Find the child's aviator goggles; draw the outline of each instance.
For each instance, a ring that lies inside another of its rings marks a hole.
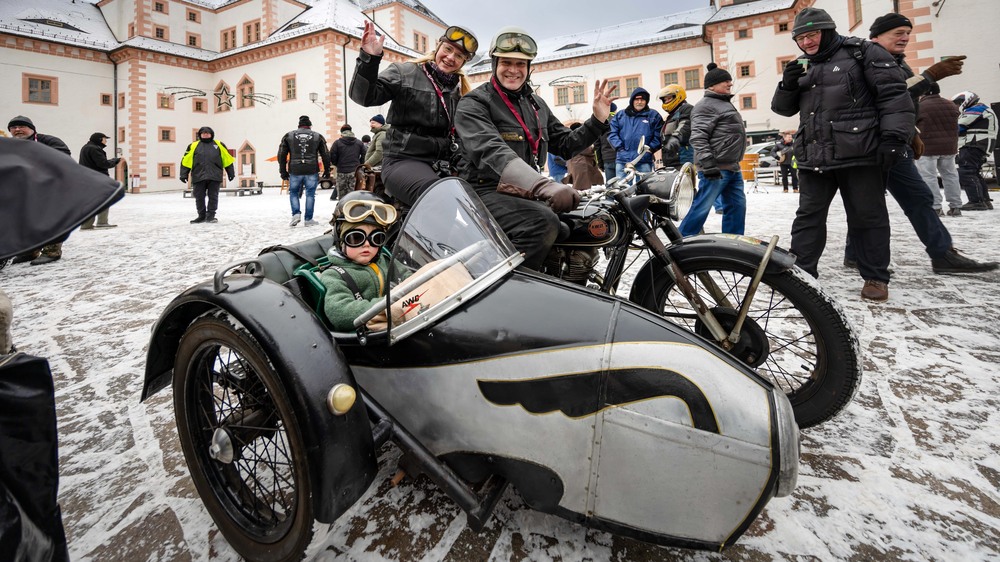
[[[381,202],[368,200],[354,200],[346,203],[343,209],[344,215],[347,222],[358,223],[370,216],[374,218],[375,221],[383,226],[388,226],[395,222],[397,215],[395,207]]]
[[[534,40],[530,36],[519,33],[504,33],[497,37],[493,55],[500,56],[511,53],[518,52],[533,58],[537,55],[537,46]]]
[[[478,49],[478,40],[469,32],[457,26],[451,26],[445,31],[444,38],[449,41],[462,46],[468,54],[470,58],[473,57]]]
[[[343,241],[346,246],[354,248],[363,246],[366,241],[373,247],[377,248],[381,247],[385,244],[387,237],[386,233],[379,229],[367,234],[364,230],[358,229],[354,229],[346,232],[343,237]]]

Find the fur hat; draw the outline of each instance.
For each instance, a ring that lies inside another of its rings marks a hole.
[[[301,127],[306,126],[310,126],[311,128],[312,124],[310,119],[308,115],[303,115],[299,117],[298,126]]]
[[[385,118],[380,114],[376,114],[375,116],[371,117],[370,121],[375,121],[382,125],[385,125]]]
[[[870,28],[870,38],[874,38],[886,32],[899,27],[913,27],[912,22],[906,17],[897,13],[889,13],[875,19]]]
[[[24,116],[19,115],[10,120],[8,124],[8,130],[14,126],[18,125],[30,127],[34,132],[35,127],[30,119]]]
[[[728,81],[732,81],[732,77],[730,73],[724,69],[720,68],[714,63],[709,63],[706,67],[708,71],[705,75],[704,80],[704,88],[709,88],[717,84]]]
[[[824,10],[818,8],[808,7],[797,14],[794,20],[792,34],[793,38],[801,34],[816,30],[830,29],[835,31],[836,25],[831,16]]]

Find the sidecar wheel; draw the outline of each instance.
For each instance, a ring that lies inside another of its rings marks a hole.
[[[765,274],[758,288],[735,355],[787,395],[793,407],[797,423],[802,429],[815,426],[833,417],[849,403],[860,383],[861,373],[854,336],[840,309],[793,269],[774,274]],[[680,265],[687,278],[711,309],[722,315],[718,318],[724,327],[732,327],[754,273],[752,267],[704,259],[688,261]],[[656,282],[645,284],[632,298],[643,307],[656,311],[683,327],[711,339],[688,302],[664,270],[660,270]],[[729,302],[719,305],[708,290],[707,278],[713,281]]]
[[[245,329],[235,327],[226,314],[201,317],[191,325],[181,339],[176,357],[174,380],[174,409],[180,441],[195,486],[210,514],[225,538],[241,556],[249,560],[280,561],[301,559],[312,537],[312,496],[303,440],[282,384],[259,344]]]

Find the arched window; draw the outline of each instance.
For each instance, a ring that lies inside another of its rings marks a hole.
[[[256,179],[256,152],[254,147],[248,142],[244,142],[237,154],[238,168],[237,173],[239,180],[240,187],[253,187]]]
[[[254,107],[255,103],[254,98],[254,81],[244,74],[237,86],[238,94],[238,109]]]
[[[231,110],[234,107],[232,101],[235,96],[231,93],[230,87],[224,81],[220,81],[214,91],[216,112],[223,112]]]

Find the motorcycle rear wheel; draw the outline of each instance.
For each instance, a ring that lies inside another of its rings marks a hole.
[[[765,274],[756,292],[743,329],[751,346],[758,344],[760,348],[751,353],[744,349],[741,359],[788,396],[800,428],[812,427],[831,419],[851,401],[860,383],[861,377],[857,340],[840,308],[805,278],[806,273],[794,268],[782,272]],[[754,275],[752,266],[708,258],[683,262],[680,266],[689,281],[710,308],[721,307],[732,318],[732,310],[739,310]],[[691,306],[664,270],[660,269],[655,282],[642,284],[632,296],[636,303],[660,314],[692,332],[707,335]],[[726,303],[720,303],[712,296],[705,276],[711,279],[725,297]]]
[[[200,317],[188,329],[180,341],[176,358],[174,380],[174,409],[179,437],[193,482],[208,511],[231,546],[245,559],[273,561],[299,560],[312,539],[312,498],[303,438],[296,425],[293,411],[280,380],[257,341],[245,329],[234,327],[224,314]]]

